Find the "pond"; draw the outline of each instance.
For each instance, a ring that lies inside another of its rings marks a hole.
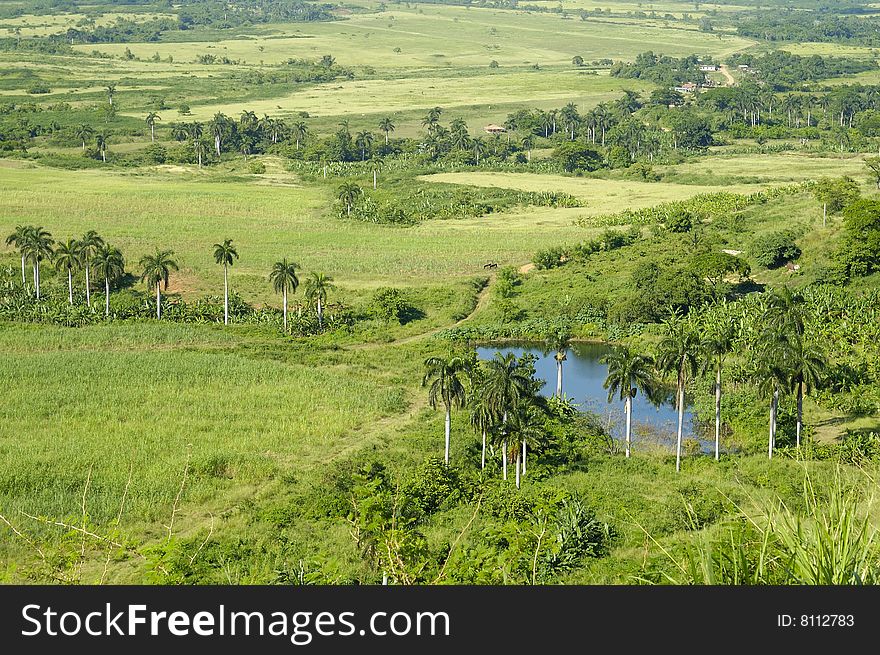
[[[607,392],[603,387],[607,374],[607,366],[599,360],[612,349],[608,345],[595,343],[576,343],[567,352],[567,359],[563,364],[563,394],[579,405],[581,410],[593,412],[601,416],[615,438],[623,439],[625,429],[623,403],[617,400],[607,403]],[[633,402],[633,444],[658,444],[674,448],[677,430],[677,413],[671,398],[656,407],[639,392]],[[557,374],[554,353],[545,353],[541,345],[532,343],[517,343],[496,346],[486,345],[477,348],[477,354],[482,359],[492,359],[497,351],[503,354],[512,353],[519,357],[527,353],[536,357],[536,375],[545,382],[541,391],[542,395],[551,396],[555,393]],[[703,450],[709,452],[715,445],[703,439],[696,426],[693,414],[686,406],[683,428],[683,438],[697,438]]]

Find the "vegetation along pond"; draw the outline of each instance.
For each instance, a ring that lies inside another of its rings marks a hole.
[[[572,345],[566,353],[567,357],[563,364],[563,393],[583,411],[597,413],[615,438],[622,439],[624,432],[624,418],[623,403],[615,398],[612,402],[608,403],[608,393],[603,387],[609,368],[600,360],[612,350],[609,345],[598,343],[577,343]],[[669,395],[657,407],[639,392],[633,402],[633,445],[658,444],[674,448],[676,439],[677,413],[673,403],[673,395]],[[477,348],[477,354],[482,359],[491,359],[498,353],[512,353],[519,357],[527,353],[535,357],[536,376],[545,382],[540,392],[548,397],[555,393],[557,376],[555,353],[545,351],[542,344],[526,342],[500,345],[487,344]],[[703,438],[688,403],[684,417],[683,438],[697,439],[705,452],[711,450],[712,444]]]

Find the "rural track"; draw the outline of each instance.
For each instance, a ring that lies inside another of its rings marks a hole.
[[[736,81],[725,65],[721,64],[719,70],[724,76],[726,80],[724,86],[731,87],[736,85]]]
[[[373,342],[354,345],[348,349],[352,350],[362,350],[390,346],[403,345],[425,339],[429,338],[445,330],[458,327],[470,320],[480,311],[488,305],[490,289],[494,280],[494,274],[491,274],[486,284],[476,296],[477,301],[474,307],[468,315],[452,324],[438,327],[424,332],[391,341],[378,343]]]

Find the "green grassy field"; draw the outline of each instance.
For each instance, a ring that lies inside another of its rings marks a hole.
[[[838,156],[833,155],[813,156],[803,153],[794,152],[781,154],[716,156],[693,161],[679,165],[657,168],[658,172],[662,172],[675,180],[679,175],[702,181],[723,178],[731,178],[752,182],[759,181],[778,183],[794,182],[811,179],[817,179],[824,176],[833,177],[847,175],[857,178],[864,178],[866,170],[864,163],[864,156],[849,154]]]
[[[373,286],[384,283],[415,285],[442,277],[468,277],[480,273],[486,261],[520,265],[527,262],[537,248],[582,237],[585,232],[551,210],[532,210],[463,220],[431,221],[407,229],[340,220],[329,215],[332,202],[328,189],[291,185],[265,185],[255,175],[233,180],[207,172],[202,175],[195,171],[136,174],[90,171],[75,172],[5,166],[0,168],[0,192],[5,196],[0,231],[7,234],[19,223],[43,224],[61,239],[96,229],[121,248],[133,266],[142,255],[161,247],[176,250],[182,269],[172,280],[171,290],[199,293],[216,292],[221,272],[211,258],[212,243],[232,237],[238,245],[242,260],[234,266],[233,279],[237,288],[264,301],[274,301],[266,277],[273,262],[287,255],[308,271],[326,271],[343,286]],[[510,238],[496,239],[501,232]]]
[[[474,172],[440,173],[421,177],[427,181],[486,187],[508,188],[535,192],[547,190],[567,193],[586,201],[585,207],[568,211],[587,215],[618,212],[627,209],[636,209],[675,200],[682,200],[699,194],[725,190],[737,193],[749,193],[761,189],[760,185],[713,186],[666,183],[652,183],[622,180],[589,179],[552,175],[521,173]]]
[[[23,224],[43,225],[60,241],[94,230],[123,251],[135,287],[143,254],[171,249],[180,265],[166,291],[188,301],[222,292],[223,270],[213,259],[213,244],[232,238],[241,257],[230,270],[231,288],[256,307],[281,305],[267,278],[273,263],[286,256],[298,264],[301,281],[318,270],[334,277],[329,301],[346,303],[353,321],[337,330],[288,336],[271,323],[202,324],[118,318],[82,328],[0,321],[0,517],[0,582],[55,581],[45,571],[63,571],[71,582],[108,582],[291,583],[297,570],[321,571],[320,582],[378,582],[354,535],[357,473],[380,462],[399,485],[436,483],[418,467],[442,452],[443,412],[430,409],[423,381],[425,359],[463,346],[441,337],[448,328],[492,329],[503,338],[541,337],[573,319],[580,337],[622,341],[648,354],[659,339],[660,323],[641,324],[641,285],[691,266],[695,252],[738,251],[751,267],[751,280],[727,279],[750,292],[762,285],[802,288],[828,272],[844,229],[838,215],[823,227],[819,202],[806,191],[752,205],[677,232],[658,223],[627,232],[627,246],[599,247],[580,259],[559,258],[540,271],[532,263],[537,251],[589,241],[606,228],[577,226],[578,219],[724,191],[744,193],[824,176],[853,175],[868,195],[863,153],[821,156],[806,151],[777,154],[724,154],[753,144],[742,140],[697,155],[674,153],[675,165],[652,164],[657,182],[639,182],[615,167],[588,177],[469,169],[463,164],[410,164],[420,143],[386,160],[376,194],[365,164],[334,164],[326,181],[312,164],[264,154],[245,160],[232,151],[209,165],[136,166],[120,157],[150,144],[142,117],[162,102],[158,139],[171,150],[167,124],[247,111],[290,119],[307,112],[311,133],[324,136],[346,119],[352,132],[377,128],[379,116],[393,117],[396,138],[422,136],[425,110],[442,106],[442,124],[461,116],[473,135],[520,107],[554,109],[573,101],[581,112],[631,89],[647,97],[654,84],[612,77],[592,59],[633,60],[640,52],[723,57],[757,45],[723,28],[706,33],[692,20],[663,20],[663,13],[694,18],[741,10],[737,5],[589,0],[537,0],[568,14],[442,5],[394,5],[362,0],[339,21],[245,26],[237,29],[165,33],[158,41],[77,45],[78,56],[0,52],[0,103],[38,103],[50,127],[28,142],[28,152],[0,158],[0,236]],[[464,481],[458,495],[477,489],[487,508],[469,524],[472,507],[442,487],[443,506],[420,527],[435,559],[460,535],[475,562],[485,546],[527,538],[537,502],[574,492],[612,528],[608,554],[584,560],[552,583],[631,583],[675,569],[645,531],[677,555],[736,515],[737,505],[752,510],[778,496],[798,509],[806,472],[826,487],[840,464],[754,455],[758,439],[766,445],[766,400],[742,380],[725,379],[725,418],[760,410],[760,419],[725,426],[732,449],[718,464],[712,457],[686,456],[680,475],[670,454],[657,448],[626,459],[601,439],[602,428],[579,424],[563,436],[552,434],[558,462],[536,448],[522,492],[497,482],[497,455],[481,474],[477,435],[458,408],[452,415],[452,468]],[[484,215],[422,220],[406,226],[343,219],[334,197],[342,182],[356,182],[372,197],[430,211],[456,194],[469,203],[511,197],[488,189],[570,193],[585,206],[574,208],[492,205]],[[820,403],[812,389],[806,403],[807,430],[822,444],[833,444],[848,429],[868,431],[880,426],[872,410],[851,402],[864,386],[839,393],[848,404]],[[80,147],[62,132],[80,122],[109,127],[111,162],[80,170],[49,168],[32,160],[79,166]],[[316,84],[259,80],[260,73],[284,72],[287,59],[319,60],[327,54],[355,77]],[[755,265],[755,244],[785,227],[797,233],[799,271]],[[0,36],[51,34],[76,25],[86,13],[0,19]],[[400,289],[412,315],[400,322],[376,315],[373,296],[380,286]],[[786,51],[872,57],[873,50],[836,44],[785,44]],[[0,244],[4,303],[18,284],[18,253]],[[878,372],[876,362],[857,359],[871,348],[841,339],[838,348],[865,379]],[[126,541],[115,549],[80,540],[69,525],[81,523]],[[65,274],[44,268],[49,299],[66,309]],[[122,17],[148,21],[154,14],[129,7],[97,16],[99,26]],[[532,159],[552,167],[553,142],[542,139]],[[107,83],[116,85],[116,116],[105,116]],[[611,8],[617,16],[578,18],[578,9]],[[212,65],[193,63],[205,53],[238,61]],[[859,470],[845,468],[855,487],[868,490]],[[791,396],[784,395],[786,430],[791,428]],[[50,87],[48,94],[27,94],[35,81]],[[647,19],[619,14],[654,11],[660,17]],[[6,529],[12,524],[35,540],[31,543]],[[501,559],[486,571],[511,573]],[[864,290],[876,285],[877,274],[858,282]],[[268,167],[262,175],[249,172],[254,160]],[[873,72],[850,80],[877,81]],[[658,265],[645,281],[644,264]]]

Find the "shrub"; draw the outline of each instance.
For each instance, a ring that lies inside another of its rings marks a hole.
[[[266,167],[264,163],[260,161],[255,161],[250,162],[248,168],[250,173],[255,174],[264,174],[266,171]]]
[[[751,248],[751,255],[759,265],[769,268],[776,268],[788,261],[795,259],[800,256],[801,250],[795,243],[796,236],[791,230],[782,230],[756,239]]]

